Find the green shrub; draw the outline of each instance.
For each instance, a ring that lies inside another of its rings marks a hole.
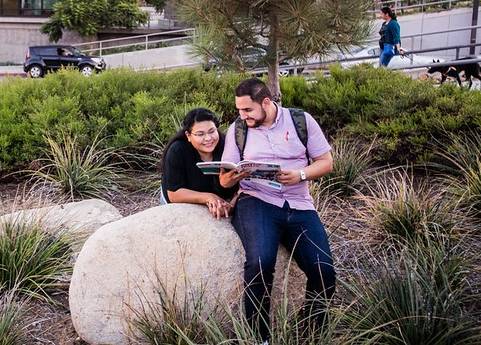
[[[77,137],[81,148],[87,146],[102,128],[104,138],[101,148],[109,147],[118,148],[126,146],[136,148],[150,142],[161,145],[174,133],[178,119],[193,106],[209,106],[222,116],[222,129],[237,118],[234,102],[234,88],[246,75],[227,73],[220,75],[193,69],[159,73],[141,72],[123,69],[107,71],[92,78],[84,78],[75,71],[63,71],[49,75],[41,80],[10,79],[0,84],[0,171],[4,172],[22,168],[41,156],[48,145],[44,138],[49,137],[59,140],[64,133]],[[444,140],[446,132],[463,132],[469,129],[481,128],[481,93],[476,91],[468,92],[450,84],[435,89],[428,81],[412,80],[401,73],[364,66],[344,70],[337,66],[331,68],[331,76],[316,75],[308,81],[301,77],[290,77],[280,80],[285,106],[302,108],[311,113],[328,135],[338,137],[341,131],[370,143],[375,136],[380,143],[372,156],[380,163],[398,163],[427,161],[433,156],[433,143]]]

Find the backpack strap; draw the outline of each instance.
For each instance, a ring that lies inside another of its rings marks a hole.
[[[239,151],[240,155],[241,162],[244,158],[244,152],[246,144],[248,129],[246,123],[239,116],[235,121],[235,141]]]
[[[304,110],[296,108],[289,108],[289,110],[298,137],[306,149],[306,155],[309,162],[309,155],[307,151],[308,135],[307,127],[306,118],[304,111]]]
[[[298,137],[306,149],[306,155],[309,161],[309,156],[307,150],[308,135],[306,119],[305,115],[304,110],[295,108],[288,108]],[[244,152],[246,144],[248,129],[246,123],[239,117],[235,121],[235,139],[240,155],[240,160],[244,160]]]

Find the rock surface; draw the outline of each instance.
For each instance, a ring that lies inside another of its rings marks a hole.
[[[234,306],[238,306],[241,300],[244,253],[240,240],[227,219],[218,221],[213,218],[203,206],[183,204],[171,204],[163,206],[156,207],[103,226],[88,239],[78,257],[72,277],[69,295],[70,311],[75,328],[81,338],[91,344],[127,344],[133,333],[129,326],[139,308],[159,301],[155,293],[161,282],[170,297],[176,290],[176,296],[182,301],[185,295],[202,289],[205,294],[204,300],[208,306],[214,306],[220,300],[225,301]],[[281,296],[284,283],[284,273],[290,257],[285,250],[280,250],[276,270],[275,288],[273,292],[274,300]],[[296,265],[292,263],[289,278],[289,290],[300,301],[304,293],[305,277]]]
[[[19,211],[5,215],[0,218],[0,229],[3,222],[37,222],[46,228],[54,230],[59,229],[66,229],[73,237],[76,244],[74,250],[79,251],[87,238],[99,228],[108,223],[121,219],[122,217],[119,211],[109,203],[99,199],[90,199],[77,202],[73,202],[55,206],[24,210]]]

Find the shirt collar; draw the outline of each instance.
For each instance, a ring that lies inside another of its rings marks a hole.
[[[275,102],[273,102],[276,107],[276,116],[275,120],[271,126],[267,129],[272,129],[276,127],[278,124],[283,114],[282,107],[278,104]]]

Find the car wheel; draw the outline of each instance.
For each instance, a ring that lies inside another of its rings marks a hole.
[[[92,66],[88,65],[82,65],[84,66],[80,66],[80,73],[81,71],[82,75],[87,76],[87,77],[92,75],[94,72],[94,68]]]
[[[43,77],[44,72],[42,66],[38,65],[32,65],[28,70],[28,72],[32,78],[39,78]]]

